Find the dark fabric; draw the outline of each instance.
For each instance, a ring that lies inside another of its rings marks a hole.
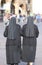
[[[13,65],[15,64],[10,64]]]
[[[34,26],[33,21],[33,17],[29,16],[27,18],[27,24],[25,33],[27,37],[34,37]]]
[[[18,65],[18,63],[14,64],[17,65]]]
[[[17,30],[16,23],[16,17],[12,17],[10,20],[8,30],[8,39],[16,39]]]
[[[4,34],[3,33],[4,37],[6,37],[8,36],[8,29],[7,31],[8,25],[5,29]]]
[[[23,42],[23,46],[22,55],[22,61],[29,62],[34,62],[35,61],[35,57],[36,51],[37,42],[36,38],[38,37],[39,33],[38,29],[36,25],[34,25],[34,30],[35,34],[34,32],[35,36],[33,37],[27,37],[25,36],[26,26],[28,25],[24,25],[22,29]]]
[[[7,64],[18,63],[20,62],[20,59],[21,55],[20,57],[21,47],[21,36],[20,38],[21,29],[19,25],[16,25],[17,29],[17,35],[16,39],[8,39],[8,35],[7,34],[9,33],[7,31],[8,31],[8,25],[6,28],[7,30],[6,30],[5,29],[6,33],[3,34],[7,35],[5,37],[7,36],[6,44],[6,56]]]

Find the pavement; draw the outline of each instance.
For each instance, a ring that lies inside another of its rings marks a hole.
[[[5,27],[3,22],[0,22],[0,65],[7,65],[6,60],[6,45],[5,47],[6,43],[6,37],[5,39],[3,35]],[[36,50],[37,48],[36,52],[36,56],[34,65],[42,65],[42,22],[41,22],[37,24],[39,31],[39,37],[37,39],[37,45]],[[21,61],[19,64],[20,65],[26,65],[27,63]]]

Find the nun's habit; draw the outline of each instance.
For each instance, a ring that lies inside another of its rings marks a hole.
[[[36,46],[37,44],[36,39],[38,36],[39,32],[37,26],[33,24],[33,17],[29,16],[28,18],[27,16],[27,24],[24,25],[22,29],[23,42],[23,46],[22,55],[22,61],[29,62],[34,62],[35,58],[36,50]]]
[[[21,39],[20,34],[21,30],[20,26],[16,24],[16,19],[17,18],[13,17],[10,19],[9,26],[6,27],[4,34],[5,37],[7,37],[6,46],[6,54],[7,64],[12,64],[21,62],[20,61],[20,57],[21,45]]]

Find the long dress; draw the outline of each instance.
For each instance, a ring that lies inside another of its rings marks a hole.
[[[21,36],[20,38],[21,27],[19,25],[15,25],[17,26],[17,36],[15,41],[14,39],[12,40],[13,39],[8,39],[8,25],[5,30],[4,35],[7,39],[6,42],[6,56],[7,64],[12,64],[21,62],[20,61],[20,59],[21,55],[20,57],[21,53],[20,55],[21,49]]]
[[[39,33],[38,29],[36,25],[34,25],[35,36],[33,37],[26,37],[25,34],[27,24],[25,24],[22,29],[23,42],[23,46],[22,55],[22,61],[29,62],[34,62],[35,61],[35,57],[36,51],[37,42],[36,38],[38,37]]]

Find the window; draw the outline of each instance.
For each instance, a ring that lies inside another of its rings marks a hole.
[[[1,5],[3,8],[3,4],[7,1],[4,0],[1,0]]]
[[[30,4],[30,0],[28,0],[29,5]]]

